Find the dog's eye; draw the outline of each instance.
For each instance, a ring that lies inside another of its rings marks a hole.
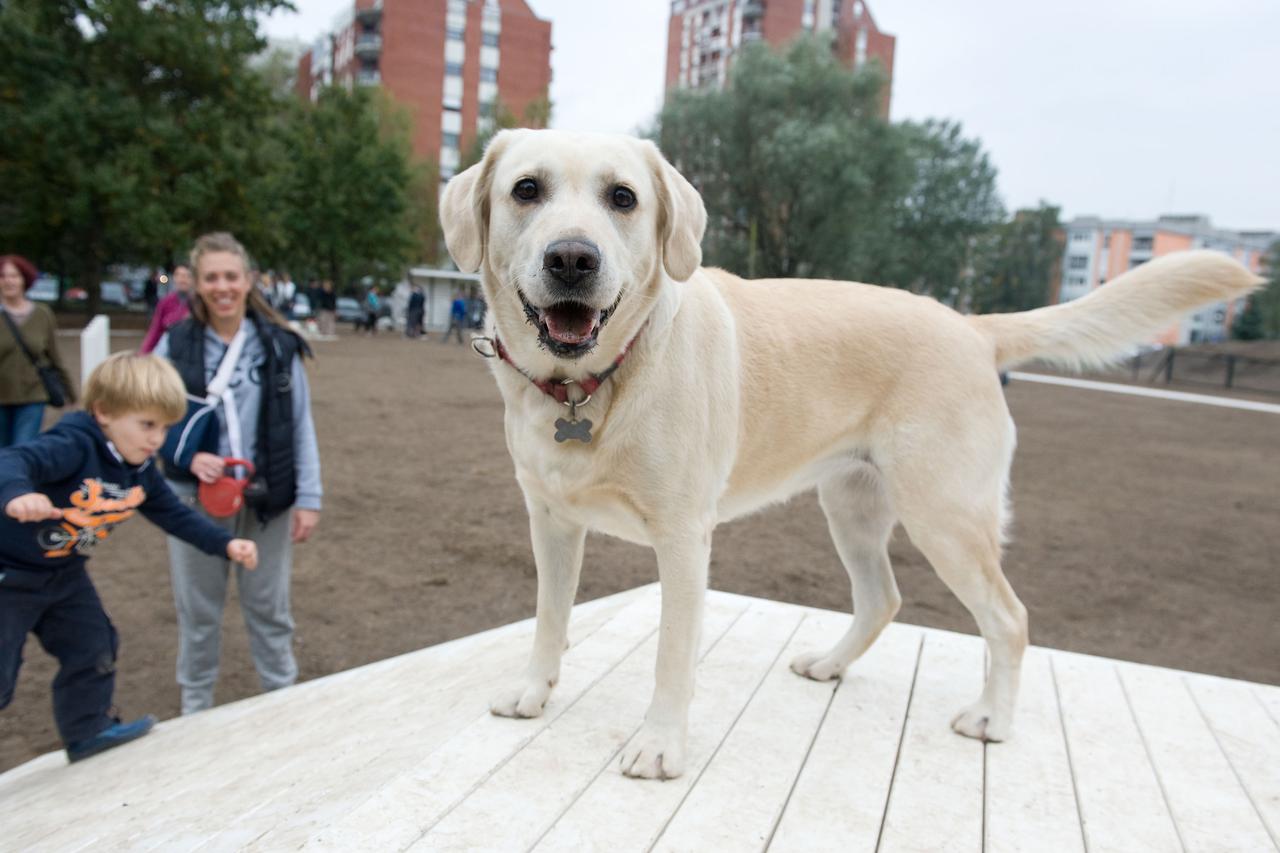
[[[625,186],[618,186],[613,188],[610,194],[610,200],[614,207],[623,210],[628,210],[634,207],[636,203],[635,193]]]
[[[540,188],[537,182],[532,179],[526,178],[518,181],[513,188],[512,194],[516,199],[526,202],[536,200],[540,192]]]

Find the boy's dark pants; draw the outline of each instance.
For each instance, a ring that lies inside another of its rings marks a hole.
[[[53,683],[54,718],[63,741],[68,744],[95,736],[115,721],[108,715],[113,697],[118,636],[84,567],[50,572],[24,572],[0,566],[0,708],[6,707],[12,700],[27,633],[34,633],[45,650],[59,660],[60,669]]]

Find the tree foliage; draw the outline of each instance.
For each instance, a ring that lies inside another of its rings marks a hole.
[[[960,126],[945,122],[888,124],[878,114],[884,75],[874,63],[852,73],[837,61],[826,38],[799,39],[783,54],[759,44],[748,47],[737,59],[725,91],[671,91],[660,116],[657,136],[664,153],[701,192],[709,211],[704,250],[708,261],[751,277],[824,277],[873,281],[944,296],[962,279],[973,239],[1003,216],[995,190],[995,171],[977,142],[963,138]]]
[[[1263,274],[1268,283],[1249,296],[1247,308],[1237,319],[1232,331],[1233,337],[1246,340],[1265,338],[1270,339],[1280,339],[1280,239],[1272,244],[1263,262]]]
[[[281,0],[14,0],[0,6],[0,39],[7,56],[0,72],[0,122],[6,129],[0,161],[0,181],[6,189],[0,220],[0,241],[85,286],[96,309],[97,285],[109,262],[148,262],[173,255],[197,233],[215,225],[235,224],[241,233],[264,221],[250,179],[270,171],[266,150],[253,139],[260,115],[270,114],[271,96],[259,77],[246,68],[246,59],[263,47],[255,17],[287,5]]]
[[[974,255],[974,270],[969,296],[971,309],[977,313],[991,313],[1025,311],[1048,304],[1052,278],[1063,257],[1064,245],[1058,207],[1042,202],[1037,208],[1017,211],[1010,220],[996,226],[979,240]]]
[[[322,91],[316,103],[290,102],[288,120],[283,124],[288,164],[280,189],[280,208],[284,213],[283,232],[288,240],[278,259],[296,273],[343,282],[368,275],[381,279],[398,279],[405,265],[420,254],[424,239],[423,229],[434,201],[430,169],[412,166],[410,133],[407,115],[379,90],[358,87],[351,91],[336,85]]]
[[[258,18],[288,4],[282,0],[12,0],[0,4],[0,39],[7,57],[0,67],[0,183],[0,247],[31,256],[42,268],[74,279],[89,290],[92,310],[108,263],[155,264],[180,260],[195,236],[210,230],[232,230],[264,266],[288,266],[294,274],[331,277],[340,283],[357,276],[399,277],[406,262],[436,245],[432,166],[412,163],[406,115],[378,91],[332,89],[314,105],[300,103],[288,88],[290,70],[283,54],[264,53]]]

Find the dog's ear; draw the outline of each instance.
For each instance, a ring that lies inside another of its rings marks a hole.
[[[647,145],[647,155],[653,168],[655,182],[660,200],[658,229],[662,245],[664,267],[673,280],[684,281],[691,277],[701,264],[702,254],[700,245],[706,226],[706,209],[699,193],[661,154],[656,145],[650,142]]]
[[[475,272],[480,269],[486,252],[489,212],[489,191],[494,165],[509,141],[509,131],[502,131],[491,140],[481,161],[452,178],[447,184],[440,203],[440,218],[448,251],[459,269],[464,272]]]

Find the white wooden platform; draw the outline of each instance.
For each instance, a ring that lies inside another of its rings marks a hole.
[[[786,666],[794,651],[835,640],[849,616],[721,593],[710,594],[685,777],[666,782],[628,780],[617,772],[618,752],[639,726],[651,690],[659,598],[651,585],[577,607],[560,683],[540,720],[492,718],[486,711],[489,692],[522,670],[533,625],[523,622],[159,725],[149,737],[73,766],[54,753],[0,775],[0,848],[7,850],[376,850],[626,851],[1009,850],[1050,851],[1276,850],[1280,831],[1280,688],[1039,649],[1028,654],[1018,724],[1012,742],[987,746],[951,733],[948,718],[979,693],[984,651],[978,638],[903,625],[894,625],[842,682],[821,684],[798,678]]]

